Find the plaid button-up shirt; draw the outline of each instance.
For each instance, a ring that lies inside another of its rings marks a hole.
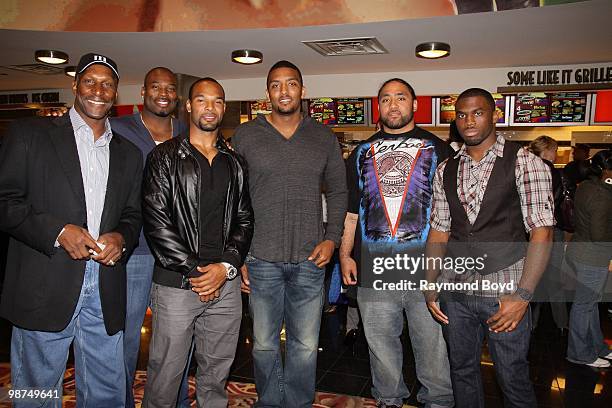
[[[525,149],[520,149],[517,155],[515,171],[516,185],[519,197],[525,230],[529,233],[533,228],[554,226],[554,206],[551,174],[547,165],[539,158]],[[467,152],[465,144],[454,157],[460,157],[457,175],[457,184],[459,200],[466,212],[469,222],[473,225],[477,217],[496,158],[503,157],[505,139],[498,134],[495,144],[490,147],[479,162],[474,161]],[[483,276],[473,270],[460,274],[448,269],[443,269],[438,281],[472,283],[487,280],[492,283],[505,284],[513,282],[515,290],[522,276],[524,258],[517,262],[495,273]],[[450,232],[451,224],[451,215],[443,184],[443,177],[446,161],[437,168],[433,183],[433,197],[431,217],[431,228],[443,232]],[[480,289],[476,291],[468,291],[467,294],[486,297],[498,297],[512,291],[488,290]],[[483,288],[479,283],[478,288]]]

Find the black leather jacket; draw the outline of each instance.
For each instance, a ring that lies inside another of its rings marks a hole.
[[[148,156],[143,179],[142,194],[144,233],[156,260],[153,280],[159,284],[186,289],[190,288],[187,276],[197,276],[199,240],[199,225],[200,172],[197,160],[193,155],[195,149],[184,134],[156,147]],[[249,249],[253,233],[253,212],[249,195],[246,167],[243,160],[234,152],[230,150],[220,136],[216,144],[220,154],[228,155],[230,166],[230,180],[227,195],[223,225],[223,251],[222,260],[240,268]]]

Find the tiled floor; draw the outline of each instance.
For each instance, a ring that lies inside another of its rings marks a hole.
[[[544,306],[538,329],[533,333],[530,351],[531,375],[540,407],[550,407],[607,408],[612,406],[612,370],[597,370],[567,362],[565,356],[567,337],[562,337],[554,327],[548,306]],[[371,380],[367,344],[362,334],[358,339],[355,349],[355,356],[343,343],[344,312],[341,307],[336,314],[324,314],[321,328],[317,372],[317,389],[352,395],[371,397]],[[243,382],[253,382],[253,365],[251,355],[251,320],[246,312],[243,321],[238,349],[231,375],[232,379]],[[495,408],[503,406],[501,394],[495,379],[494,369],[485,345],[482,355],[481,363],[487,407]],[[412,395],[407,402],[413,405],[418,405],[415,397],[420,385],[416,377],[413,358],[406,329],[402,336],[404,347],[404,379]],[[612,322],[603,306],[601,312],[602,323],[606,337],[612,340]],[[145,368],[148,331],[143,337],[143,348],[139,361],[140,367]],[[148,316],[144,326],[146,331],[150,325]]]
[[[539,407],[550,407],[607,408],[612,406],[612,370],[597,370],[567,362],[564,357],[567,344],[566,337],[562,337],[552,325],[548,307],[544,307],[539,326],[533,335],[530,352],[531,376],[534,383]],[[321,329],[317,375],[317,390],[371,397],[371,381],[367,345],[363,336],[359,336],[355,349],[355,356],[343,343],[343,311],[340,307],[337,313],[324,315]],[[242,382],[253,382],[253,365],[251,355],[251,320],[245,312],[236,358],[231,374],[231,379]],[[487,407],[495,408],[503,406],[500,392],[495,379],[494,369],[485,345],[483,349],[481,368],[483,376]],[[420,385],[416,378],[412,354],[405,329],[402,338],[405,350],[404,357],[404,379],[413,396],[407,402],[413,405],[418,405],[415,397]],[[9,361],[10,325],[5,321],[0,321],[0,361]],[[150,315],[146,315],[138,366],[138,369],[146,369],[146,364],[150,334]],[[604,333],[608,339],[612,339],[612,322],[602,304],[601,314]]]

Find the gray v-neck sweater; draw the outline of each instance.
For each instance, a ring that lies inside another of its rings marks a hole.
[[[285,139],[262,115],[238,127],[232,139],[232,146],[247,162],[250,192],[255,218],[255,227],[250,254],[264,261],[297,263],[306,260],[316,245],[325,238],[339,244],[342,233],[347,202],[347,192],[345,170],[338,141],[329,128],[308,117],[304,118],[291,138]],[[327,229],[323,231],[321,192],[324,187],[327,203]]]

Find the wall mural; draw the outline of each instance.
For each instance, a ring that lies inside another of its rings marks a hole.
[[[1,0],[0,5],[0,29],[12,29],[58,31],[118,32],[167,32],[224,29],[240,29],[293,27],[318,25],[360,23],[430,17],[527,8],[586,1],[582,0],[367,0],[225,0],[221,1],[173,0],[29,0]]]

